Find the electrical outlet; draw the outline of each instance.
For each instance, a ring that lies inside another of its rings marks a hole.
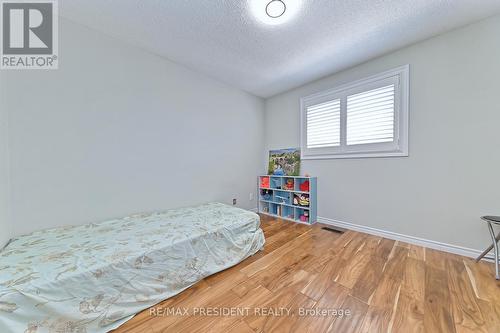
[[[254,200],[254,193],[250,193],[249,196],[249,200],[252,201]]]
[[[236,205],[237,203],[237,199],[235,198],[234,197],[232,201],[233,205]]]

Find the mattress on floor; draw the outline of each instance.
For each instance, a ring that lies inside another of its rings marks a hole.
[[[203,278],[232,266],[260,250],[265,242],[258,214],[218,203],[211,203],[190,208],[174,209],[159,213],[137,215],[99,223],[39,231],[13,240],[0,254],[0,332],[106,332],[117,327],[142,310],[179,293]]]

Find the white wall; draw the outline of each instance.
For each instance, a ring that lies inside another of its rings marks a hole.
[[[302,170],[318,177],[319,216],[480,250],[489,242],[486,226],[477,219],[482,214],[500,214],[500,104],[498,100],[500,92],[500,15],[492,18],[420,43],[274,97],[266,101],[266,131],[267,149],[299,147],[299,98],[326,89],[405,64],[411,64],[410,125],[410,158],[386,158],[303,161]]]
[[[166,60],[65,20],[60,19],[60,69],[56,71],[4,71],[1,108],[9,111],[11,170],[11,207],[13,231],[15,235],[46,227],[94,222],[135,212],[158,210],[212,201],[230,202],[236,196],[241,207],[252,208],[257,204],[249,201],[249,193],[256,191],[256,177],[263,169],[262,151],[264,146],[263,114],[264,104],[263,100],[191,71]]]

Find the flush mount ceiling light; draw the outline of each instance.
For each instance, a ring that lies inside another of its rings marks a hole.
[[[247,0],[248,8],[255,18],[261,23],[267,25],[280,25],[288,22],[299,13],[303,2],[303,0]]]
[[[281,0],[271,0],[267,5],[265,9],[268,16],[272,18],[278,18],[282,16],[285,12],[286,11],[286,7],[285,3]]]

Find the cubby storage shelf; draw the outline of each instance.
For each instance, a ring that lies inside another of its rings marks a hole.
[[[303,194],[309,194],[310,192],[303,191],[289,190],[279,189],[271,188],[259,187],[259,189],[274,190],[286,192],[289,192]]]
[[[266,200],[262,200],[261,198],[260,202],[263,202],[277,204],[290,207],[303,209],[306,210],[310,210],[310,207],[306,206],[302,206],[287,204],[279,202],[272,201]]]
[[[313,224],[317,222],[317,201],[316,197],[317,177],[287,176],[263,175],[258,177],[259,185],[259,213],[274,217],[278,217],[287,220],[303,224]],[[310,183],[307,189],[306,181]],[[301,202],[309,205],[300,205]]]

